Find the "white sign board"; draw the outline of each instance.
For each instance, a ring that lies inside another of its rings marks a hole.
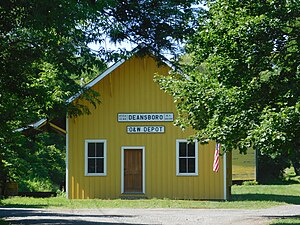
[[[118,122],[171,122],[174,120],[174,116],[173,113],[119,113],[118,116]]]
[[[127,133],[131,134],[146,133],[164,133],[165,131],[165,127],[163,126],[127,126]]]

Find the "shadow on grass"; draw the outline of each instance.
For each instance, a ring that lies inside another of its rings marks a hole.
[[[290,216],[267,216],[267,218],[274,219],[300,219],[300,215],[294,215]],[[300,220],[299,221],[300,223]]]
[[[268,219],[275,219],[275,221],[270,224],[279,225],[299,225],[300,223],[300,215],[295,215],[297,216],[267,216]]]
[[[0,204],[0,208],[42,208],[40,209],[44,208],[48,208],[50,206],[48,205],[44,204],[46,205],[38,204],[39,205],[31,204]]]
[[[279,221],[281,222],[270,223],[276,225],[299,225],[300,223],[299,221],[292,221],[286,222],[282,221],[284,222]]]
[[[270,201],[281,202],[285,203],[290,204],[300,205],[300,196],[283,195],[265,194],[235,194],[233,195],[232,196],[232,201]]]
[[[300,184],[300,181],[297,180],[300,179],[300,177],[298,178],[295,177],[293,180],[293,178],[289,178],[288,180],[277,179],[269,180],[259,181],[260,184],[265,185],[285,185]]]

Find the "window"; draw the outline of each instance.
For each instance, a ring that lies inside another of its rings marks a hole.
[[[198,146],[197,141],[191,142],[186,141],[188,140],[177,140],[176,143],[176,175],[182,176],[189,175],[187,176],[194,175],[198,175]]]
[[[85,143],[85,175],[90,176],[105,176],[106,174],[106,140],[86,140]]]

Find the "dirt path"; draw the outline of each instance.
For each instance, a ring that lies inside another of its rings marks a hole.
[[[252,225],[257,224],[268,224],[272,219],[281,218],[288,218],[292,217],[300,219],[300,205],[288,205],[286,206],[274,207],[269,209],[251,210],[227,209],[99,209],[78,209],[74,210],[68,209],[38,209],[0,208],[0,216],[13,224],[26,225],[32,224],[45,225],[63,224],[64,225],[77,225],[81,224],[88,225],[101,224],[105,225],[120,224],[129,225],[137,224],[141,225],[148,224],[164,224],[162,225],[191,224],[250,224]]]

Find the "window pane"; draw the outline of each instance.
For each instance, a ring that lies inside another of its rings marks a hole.
[[[104,173],[104,159],[96,159],[96,173]]]
[[[180,157],[185,156],[186,156],[186,143],[184,142],[180,142],[179,145],[179,155]]]
[[[188,173],[195,173],[195,158],[189,158],[188,161]]]
[[[188,156],[195,156],[195,143],[189,143],[188,146]]]
[[[187,159],[185,158],[180,158],[179,161],[179,173],[186,173],[187,171],[187,167],[186,162],[187,164]]]
[[[104,143],[96,143],[96,157],[104,157]]]
[[[88,157],[95,157],[95,143],[88,143]]]
[[[95,159],[88,159],[88,173],[95,173]]]

